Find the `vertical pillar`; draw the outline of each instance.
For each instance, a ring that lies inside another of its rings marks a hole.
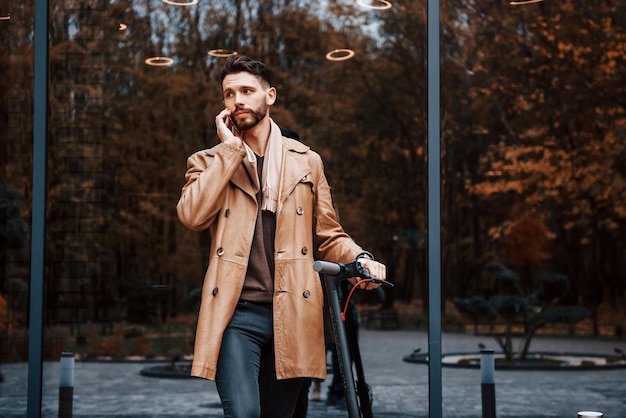
[[[45,243],[46,185],[46,179],[48,111],[48,23],[49,11],[48,0],[35,0],[34,55],[34,80],[33,157],[31,243],[31,258],[29,312],[28,396],[27,413],[27,418],[40,418],[42,402],[43,325]]]
[[[429,418],[442,418],[442,404],[441,321],[441,220],[440,161],[441,157],[440,144],[440,9],[439,0],[428,0],[427,7],[427,74],[428,108],[427,126],[428,132],[427,162],[428,170],[428,250],[429,302],[429,329],[428,333],[429,345]]]

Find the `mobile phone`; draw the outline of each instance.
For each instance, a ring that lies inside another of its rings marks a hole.
[[[238,131],[238,129],[235,123],[231,117],[232,116],[228,116],[227,119],[227,126],[230,128],[231,132]]]

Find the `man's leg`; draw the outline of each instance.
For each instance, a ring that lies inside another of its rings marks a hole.
[[[263,347],[272,343],[272,310],[270,305],[262,305],[245,302],[240,302],[227,328],[224,333],[217,368],[216,383],[224,411],[225,418],[260,418],[259,374]]]
[[[309,390],[312,380],[311,378],[305,378],[300,390],[297,401],[295,411],[291,418],[306,418],[308,412]]]
[[[298,399],[303,383],[307,378],[300,378],[280,380],[276,379],[274,348],[273,343],[265,347],[263,353],[261,363],[259,383],[261,400],[261,418],[292,418],[295,410]]]

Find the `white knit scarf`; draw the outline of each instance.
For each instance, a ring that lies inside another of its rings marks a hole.
[[[261,179],[263,195],[262,210],[267,210],[275,213],[277,208],[279,185],[280,187],[280,175],[282,160],[282,136],[279,126],[270,118],[270,133],[266,149]],[[250,174],[254,181],[257,192],[260,186],[258,178],[256,165],[257,161],[255,153],[244,141],[244,145],[247,155],[247,160]]]

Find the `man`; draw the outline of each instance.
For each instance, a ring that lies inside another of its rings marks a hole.
[[[251,417],[291,418],[302,382],[306,377],[325,378],[326,368],[322,309],[323,294],[318,274],[313,269],[314,257],[323,260],[348,263],[358,257],[373,258],[353,241],[338,224],[320,157],[301,142],[281,136],[281,130],[270,117],[270,109],[278,95],[272,84],[269,69],[262,63],[237,54],[227,60],[221,74],[224,108],[215,118],[220,145],[196,153],[187,160],[186,181],[176,210],[183,225],[194,230],[211,230],[211,248],[209,266],[204,280],[191,375],[215,380],[226,417],[247,418]],[[386,279],[385,265],[372,260],[367,260],[365,268],[375,277]],[[358,285],[368,289],[377,288],[371,283]]]

